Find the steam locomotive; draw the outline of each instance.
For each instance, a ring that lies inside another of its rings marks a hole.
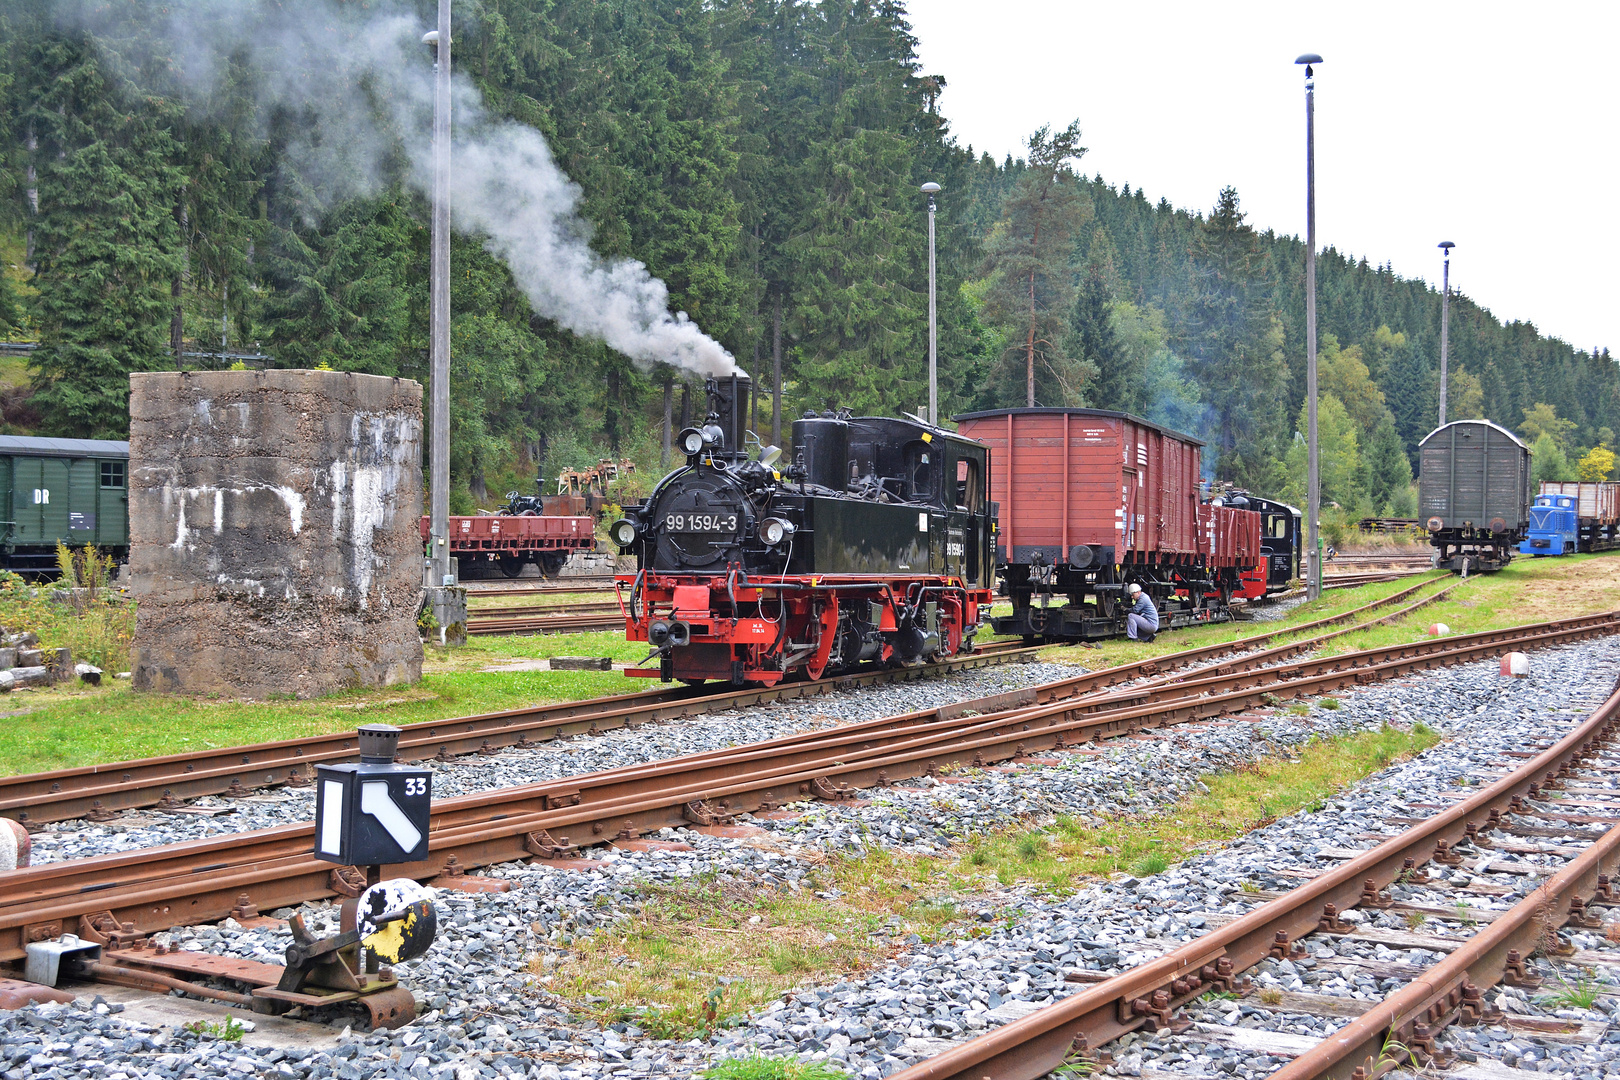
[[[681,431],[677,445],[687,459],[609,529],[612,541],[637,558],[638,572],[618,579],[628,637],[651,648],[644,665],[626,673],[695,684],[710,680],[771,685],[799,671],[812,680],[869,662],[909,666],[970,650],[993,601],[996,507],[987,499],[988,450],[981,444],[916,420],[810,412],[792,424],[793,461],[782,469],[779,449],[762,445],[746,424],[751,380],[738,375],[708,381],[709,411],[704,425]]]

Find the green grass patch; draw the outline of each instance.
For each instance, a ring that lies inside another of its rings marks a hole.
[[[1042,835],[1042,845],[1031,845],[1029,832],[1008,832],[978,839],[963,851],[958,866],[963,873],[988,871],[1004,884],[1024,881],[1063,891],[1074,888],[1082,879],[1127,870],[1139,877],[1159,873],[1196,851],[1214,847],[1299,810],[1318,808],[1333,794],[1396,761],[1404,760],[1438,743],[1439,735],[1420,723],[1409,732],[1391,727],[1309,743],[1296,758],[1271,758],[1234,772],[1203,777],[1209,791],[1158,813],[1093,824],[1064,816]]]
[[[802,892],[770,889],[708,877],[670,885],[640,883],[643,905],[637,914],[576,941],[557,965],[536,957],[529,966],[546,988],[563,999],[570,1011],[601,1023],[630,1022],[657,1038],[689,1039],[728,1025],[794,987],[863,970],[889,959],[891,943],[913,933],[931,942],[960,916],[949,896],[966,883],[952,877],[950,860],[914,858],[878,849],[859,859],[834,859],[814,871]]]
[[[795,1056],[777,1058],[756,1054],[745,1057],[724,1059],[698,1075],[708,1080],[844,1080],[849,1074],[825,1061],[815,1062],[801,1061]]]

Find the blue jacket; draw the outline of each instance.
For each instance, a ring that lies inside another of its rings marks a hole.
[[[1129,614],[1141,616],[1156,631],[1159,627],[1159,617],[1155,605],[1146,592],[1138,593]]]

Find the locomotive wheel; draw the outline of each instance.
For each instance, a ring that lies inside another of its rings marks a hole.
[[[520,576],[526,563],[525,559],[519,556],[500,556],[497,561],[501,571],[506,577],[515,579]]]

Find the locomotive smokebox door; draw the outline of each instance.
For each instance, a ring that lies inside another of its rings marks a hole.
[[[344,865],[375,866],[414,862],[427,858],[431,805],[432,771],[418,767],[392,764],[401,729],[376,723],[359,728],[361,757],[360,763],[316,767],[317,792],[315,857]]]

